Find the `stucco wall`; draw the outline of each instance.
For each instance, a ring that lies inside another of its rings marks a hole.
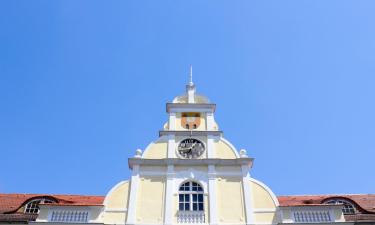
[[[136,217],[137,223],[161,223],[163,222],[165,187],[165,178],[159,177],[141,177],[138,189],[136,205]]]

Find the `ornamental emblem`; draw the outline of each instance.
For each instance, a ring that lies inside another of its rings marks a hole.
[[[195,128],[199,127],[201,121],[200,117],[200,113],[194,113],[188,112],[190,113],[182,113],[181,124],[182,127],[186,129],[197,129]]]

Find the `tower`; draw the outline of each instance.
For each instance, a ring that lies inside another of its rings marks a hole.
[[[275,210],[278,203],[276,197],[261,183],[250,178],[249,172],[252,166],[253,159],[248,157],[245,150],[238,151],[229,141],[225,139],[223,133],[219,128],[214,116],[216,105],[210,102],[207,97],[197,94],[195,85],[192,80],[192,72],[190,72],[190,79],[187,85],[185,94],[175,97],[172,102],[166,104],[166,111],[168,115],[168,120],[159,132],[159,138],[148,145],[144,151],[137,150],[135,156],[128,161],[132,174],[130,181],[123,184],[128,186],[127,209],[125,218],[126,224],[171,224],[186,223],[227,224],[252,224],[255,216],[253,191],[254,187],[260,192],[269,211],[270,223],[274,218]],[[268,214],[263,212],[262,217]]]

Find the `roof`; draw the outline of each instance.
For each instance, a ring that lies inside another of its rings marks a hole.
[[[375,213],[375,194],[330,194],[326,195],[307,195],[285,196],[279,196],[277,197],[281,206],[304,206],[317,204],[321,204],[325,201],[331,199],[338,199],[336,198],[344,199],[348,201],[352,202],[361,210],[365,213]]]
[[[104,196],[98,196],[76,195],[61,195],[39,194],[0,194],[0,214],[9,213],[15,212],[27,202],[33,199],[40,198],[48,198],[56,200],[57,203],[52,204],[54,205],[63,205],[78,206],[82,206],[103,205]]]

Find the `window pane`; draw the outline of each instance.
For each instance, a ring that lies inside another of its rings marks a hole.
[[[197,204],[193,204],[193,211],[197,211],[198,209],[198,208]]]
[[[183,210],[190,210],[189,203],[185,203],[185,209]]]
[[[199,203],[199,211],[203,211],[203,203]]]
[[[199,194],[198,196],[198,200],[199,202],[203,202],[203,194]]]
[[[189,202],[190,200],[190,195],[189,194],[185,194],[185,202]]]
[[[203,191],[202,187],[200,186],[198,186],[197,191]]]
[[[179,210],[183,211],[184,209],[184,205],[185,204],[181,203],[179,205]]]
[[[183,200],[183,195],[181,194],[179,194],[179,202],[182,202]]]
[[[193,202],[197,202],[198,197],[197,194],[193,194],[192,196],[193,198]]]

